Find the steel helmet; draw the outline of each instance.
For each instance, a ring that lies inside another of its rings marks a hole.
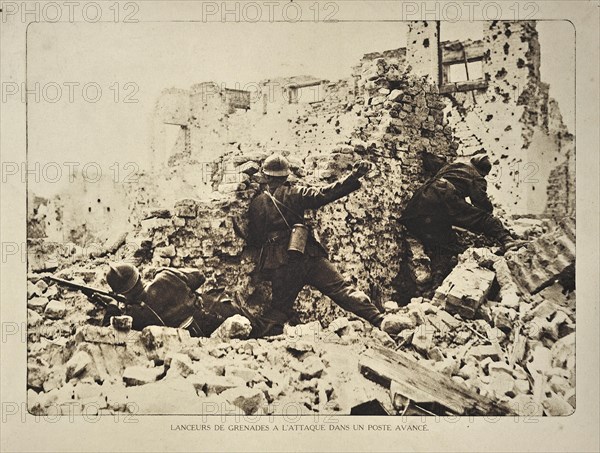
[[[140,279],[139,272],[136,267],[128,263],[121,263],[113,264],[109,264],[110,268],[106,276],[107,283],[115,293],[123,294],[133,289]]]
[[[262,171],[265,175],[279,177],[285,176],[289,176],[289,164],[286,158],[280,154],[274,154],[265,159],[262,167]]]
[[[479,154],[472,157],[470,161],[475,168],[481,173],[485,175],[489,174],[491,170],[492,166],[489,157],[485,154]]]

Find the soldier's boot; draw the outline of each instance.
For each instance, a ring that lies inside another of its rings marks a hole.
[[[507,252],[519,249],[527,245],[529,241],[514,239],[510,236],[506,236],[500,239],[501,245],[500,250],[500,254],[503,255]]]
[[[504,244],[503,245],[506,251],[516,250],[526,246],[529,242],[525,240],[511,240]]]

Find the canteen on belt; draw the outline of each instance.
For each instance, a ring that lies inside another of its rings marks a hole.
[[[300,254],[304,254],[305,249],[309,233],[308,229],[305,225],[301,224],[294,224],[291,233],[288,248],[288,252],[296,253]]]

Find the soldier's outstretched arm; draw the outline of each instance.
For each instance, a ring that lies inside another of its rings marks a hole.
[[[329,185],[321,187],[300,187],[298,188],[304,209],[316,209],[327,204],[344,197],[361,187],[360,178],[364,176],[370,170],[370,164],[364,161],[360,161],[355,164],[351,173],[343,178]]]
[[[487,183],[484,178],[479,178],[474,180],[471,188],[471,192],[469,197],[473,205],[489,213],[493,213],[493,206],[487,194]]]

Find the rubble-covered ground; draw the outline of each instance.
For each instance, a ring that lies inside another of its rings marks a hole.
[[[510,412],[522,415],[569,415],[575,410],[575,301],[574,278],[575,245],[574,224],[570,219],[558,224],[547,220],[523,219],[512,226],[531,241],[526,248],[497,257],[490,248],[470,248],[460,256],[458,265],[436,290],[433,299],[415,298],[406,307],[389,300],[384,308],[393,315],[399,335],[393,338],[349,314],[323,326],[318,320],[286,328],[284,335],[261,339],[242,339],[248,332],[231,317],[211,338],[190,338],[188,331],[154,326],[136,332],[98,326],[101,313],[82,293],[59,287],[43,278],[44,273],[30,273],[28,281],[28,406],[33,414],[79,413],[202,414],[244,413],[249,414],[350,413],[354,406],[377,399],[389,414],[406,413],[406,404],[398,404],[397,391],[408,383],[384,386],[374,381],[361,362],[365,352],[380,346],[402,352],[461,388],[510,407]],[[75,264],[58,272],[58,276],[104,289],[104,265],[110,256],[90,262]],[[418,386],[419,375],[410,385]]]
[[[53,201],[32,198],[28,240],[28,404],[33,413],[216,413],[242,411],[247,414],[350,413],[357,405],[377,399],[383,412],[409,414],[406,397],[424,413],[494,414],[567,415],[575,409],[575,306],[574,141],[540,77],[539,46],[534,22],[484,21],[482,42],[446,43],[436,56],[437,29],[425,20],[409,24],[406,48],[364,55],[348,79],[319,85],[324,95],[318,102],[291,102],[281,95],[239,109],[228,103],[228,93],[210,82],[193,85],[189,90],[171,89],[163,91],[154,111],[152,158],[155,168],[133,185],[84,187]],[[294,324],[283,336],[249,341],[243,323],[231,318],[214,339],[190,338],[187,332],[153,326],[141,332],[123,332],[99,325],[102,314],[83,294],[56,286],[43,278],[43,272],[108,290],[104,277],[108,261],[126,259],[138,266],[144,279],[161,266],[199,268],[209,277],[202,290],[223,287],[242,298],[248,309],[256,313],[269,302],[269,287],[253,278],[251,254],[242,238],[248,202],[260,187],[260,166],[274,148],[287,154],[295,179],[308,184],[325,184],[345,175],[359,158],[374,164],[360,191],[321,209],[307,219],[338,269],[391,314],[396,334],[393,338],[340,310],[315,290],[305,289],[297,298]],[[461,244],[470,246],[441,285],[433,284],[441,276],[419,242],[408,235],[397,219],[412,195],[429,176],[424,159],[428,154],[450,162],[467,157],[485,148],[495,166],[488,179],[496,215],[519,236],[531,241],[527,247],[499,258],[489,240],[461,233]],[[483,57],[483,78],[470,88],[461,83],[440,85],[433,76],[457,43]],[[182,126],[173,149],[166,148],[166,124]],[[538,166],[534,185],[525,175],[532,162]],[[300,80],[293,78],[279,81],[285,87]],[[516,213],[539,217],[513,219]],[[65,247],[60,238],[75,242]]]

